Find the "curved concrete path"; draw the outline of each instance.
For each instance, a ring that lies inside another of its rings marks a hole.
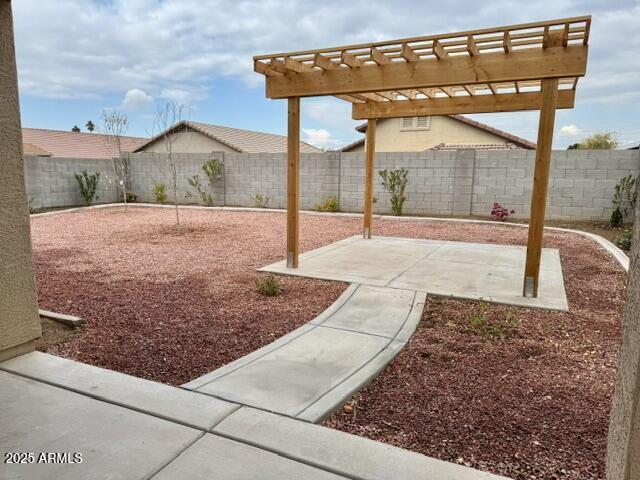
[[[223,367],[183,385],[187,389],[237,403],[316,423],[330,414],[347,398],[378,374],[406,344],[421,319],[426,295],[419,292],[366,285],[352,284],[331,306],[315,319],[272,343]]]

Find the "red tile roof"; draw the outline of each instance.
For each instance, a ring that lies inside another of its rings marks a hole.
[[[109,141],[107,136],[102,134],[52,130],[27,128],[22,128],[24,153],[29,155],[29,150],[34,151],[33,147],[54,157],[109,159],[117,156],[117,151]],[[148,140],[146,138],[134,137],[122,137],[122,151],[131,152]],[[30,153],[37,155],[39,153]]]

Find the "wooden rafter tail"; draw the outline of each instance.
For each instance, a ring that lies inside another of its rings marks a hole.
[[[343,51],[341,57],[341,59],[342,63],[343,63],[351,68],[355,68],[360,67],[364,65],[364,62],[353,54],[349,52],[345,51]]]
[[[352,95],[335,95],[335,97],[351,103],[353,104],[364,103],[365,103],[365,100],[354,96]]]
[[[495,86],[493,84],[489,83],[488,82],[487,86],[493,95],[495,95],[497,94],[497,90]]]
[[[371,60],[372,60],[378,65],[382,65],[390,63],[391,60],[383,53],[378,49],[375,47],[371,47],[370,54]]]
[[[267,64],[259,60],[255,60],[254,63],[254,71],[258,73],[262,74],[266,76],[281,76],[282,74],[281,73],[274,70]]]
[[[471,85],[462,85],[463,88],[470,96],[474,96],[475,94],[475,86]]]
[[[513,51],[513,47],[510,32],[505,30],[503,38],[503,48],[505,53],[507,54]]]
[[[397,98],[397,94],[394,92],[376,92],[377,94],[386,99],[391,101],[395,101]]]
[[[520,91],[519,82],[515,81],[514,84],[514,86],[516,93],[520,93]]]
[[[569,24],[565,24],[564,27],[562,35],[562,45],[563,47],[567,47],[568,46],[569,38],[570,38],[569,33]]]
[[[440,90],[445,93],[445,94],[447,97],[451,97],[455,96],[455,89],[454,91],[453,87],[441,87]]]
[[[447,57],[448,55],[447,51],[445,50],[440,41],[441,40],[435,39],[433,42],[433,54],[437,57],[435,58],[441,59]]]
[[[287,69],[296,73],[302,73],[306,71],[310,71],[314,69],[312,67],[297,60],[289,57],[287,57],[284,62]]]
[[[472,35],[468,35],[467,40],[466,50],[470,56],[474,56],[479,54],[479,50],[474,38]]]
[[[319,53],[314,54],[314,65],[325,70],[331,70],[340,67],[336,63]]]
[[[402,57],[403,58],[408,62],[414,62],[419,60],[420,58],[413,50],[408,44],[404,43],[402,45],[402,49],[401,53]]]
[[[284,62],[280,60],[273,58],[268,65],[273,70],[280,73],[285,74],[289,73],[289,70]]]
[[[573,80],[572,90],[576,90],[579,78],[580,77],[575,77]]]
[[[412,100],[416,98],[416,92],[412,90],[398,90],[397,93],[406,97],[407,99]]]

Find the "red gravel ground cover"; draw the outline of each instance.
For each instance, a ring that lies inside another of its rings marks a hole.
[[[337,412],[325,425],[440,458],[519,479],[565,478],[576,479],[603,478],[608,415],[617,359],[626,275],[620,267],[592,242],[577,235],[546,232],[545,246],[560,249],[570,310],[569,314],[429,297],[422,323],[408,346],[380,376],[352,399],[353,413]],[[176,234],[171,210],[131,208],[127,214],[120,209],[102,209],[32,218],[32,228],[40,305],[46,309],[81,316],[88,321],[83,331],[69,342],[48,348],[49,352],[142,377],[180,385],[256,349],[313,318],[337,298],[347,285],[300,278],[283,278],[284,294],[278,298],[260,296],[255,289],[256,268],[283,258],[285,247],[285,216],[279,213],[183,211],[184,232]],[[373,232],[378,235],[526,245],[526,229],[503,226],[376,220]],[[301,249],[308,250],[361,232],[361,219],[301,215]],[[484,318],[484,327],[472,332],[472,318]]]

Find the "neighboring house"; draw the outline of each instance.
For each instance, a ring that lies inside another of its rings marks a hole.
[[[101,159],[110,159],[118,156],[117,150],[107,136],[102,134],[27,128],[22,128],[24,154],[30,155],[52,157],[84,158]],[[131,152],[148,140],[143,137],[121,137],[121,147],[123,152]]]
[[[446,116],[434,116],[379,119],[376,128],[375,151],[380,152],[414,152],[427,150],[488,149],[492,150],[503,149],[535,149],[535,144],[527,140],[460,115],[450,115]],[[363,152],[365,147],[364,138],[341,149],[344,152]],[[360,132],[366,132],[366,123],[355,128]]]
[[[287,149],[287,137],[279,135],[188,121],[182,121],[155,136],[137,148],[134,152],[150,152],[163,153],[167,151],[164,140],[165,135],[172,135],[172,150],[176,153],[206,153],[215,152],[264,153],[285,153]],[[301,141],[299,150],[304,153],[321,152],[318,148]]]

